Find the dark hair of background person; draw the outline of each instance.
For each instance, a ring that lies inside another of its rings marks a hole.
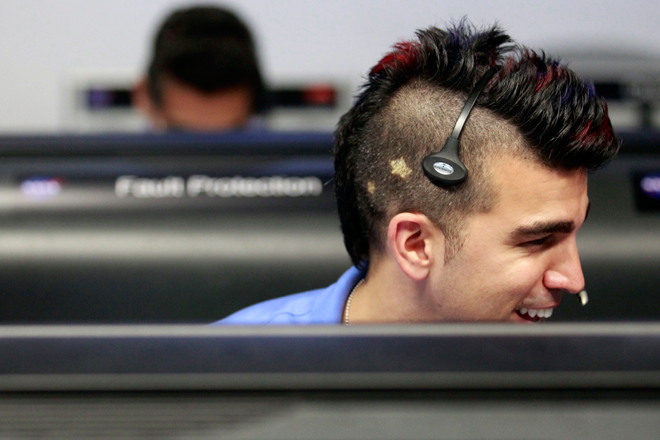
[[[195,6],[175,11],[166,19],[155,36],[152,58],[148,70],[148,89],[151,100],[157,105],[162,101],[162,85],[163,77],[168,75],[183,83],[206,93],[213,92],[238,86],[247,87],[253,92],[253,109],[255,113],[261,112],[265,105],[265,88],[259,66],[252,36],[248,28],[237,15],[230,11],[216,6]]]
[[[433,27],[417,32],[417,40],[399,43],[372,69],[354,106],[341,118],[335,133],[335,188],[344,241],[353,263],[360,268],[368,264],[370,250],[383,250],[389,218],[401,212],[417,211],[426,215],[443,230],[448,244],[445,259],[451,258],[461,247],[461,224],[468,213],[489,211],[498,196],[488,181],[488,158],[508,150],[556,169],[594,171],[615,156],[620,144],[609,121],[606,102],[595,94],[593,85],[586,83],[557,60],[517,44],[496,25],[480,31],[463,19],[445,30]],[[469,93],[487,69],[497,65],[502,67],[480,95],[462,134],[460,156],[470,172],[467,181],[458,187],[438,187],[423,174],[422,163],[425,156],[441,150],[452,129]]]

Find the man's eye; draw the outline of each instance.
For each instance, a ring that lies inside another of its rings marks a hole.
[[[527,241],[522,243],[523,246],[537,246],[546,244],[550,242],[552,237],[552,235],[548,235],[534,240]]]

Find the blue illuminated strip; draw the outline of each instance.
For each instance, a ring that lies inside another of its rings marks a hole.
[[[655,199],[660,199],[660,174],[652,174],[644,176],[640,180],[640,187],[644,194]]]

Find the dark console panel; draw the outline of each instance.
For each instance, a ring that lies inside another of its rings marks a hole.
[[[660,330],[657,324],[550,324],[539,326],[475,325],[396,326],[272,327],[251,328],[219,326],[3,327],[0,335],[0,438],[231,439],[443,439],[452,440],[497,439],[595,439],[613,438],[656,439],[660,428]]]
[[[0,138],[0,322],[23,323],[211,322],[258,301],[332,283],[351,263],[344,251],[335,208],[332,177],[331,134],[305,133],[287,134],[250,132],[221,135],[163,135]]]

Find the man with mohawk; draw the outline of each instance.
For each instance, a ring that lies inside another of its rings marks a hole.
[[[335,163],[336,196],[345,244],[354,264],[333,286],[261,303],[238,312],[219,323],[238,324],[332,324],[463,321],[496,321],[530,323],[549,318],[564,294],[583,291],[584,282],[575,238],[588,213],[587,175],[613,158],[620,147],[609,120],[605,101],[594,93],[593,87],[557,61],[516,43],[497,26],[478,31],[465,20],[445,30],[433,27],[417,32],[417,40],[399,43],[372,70],[355,104],[341,119],[336,130]]]

